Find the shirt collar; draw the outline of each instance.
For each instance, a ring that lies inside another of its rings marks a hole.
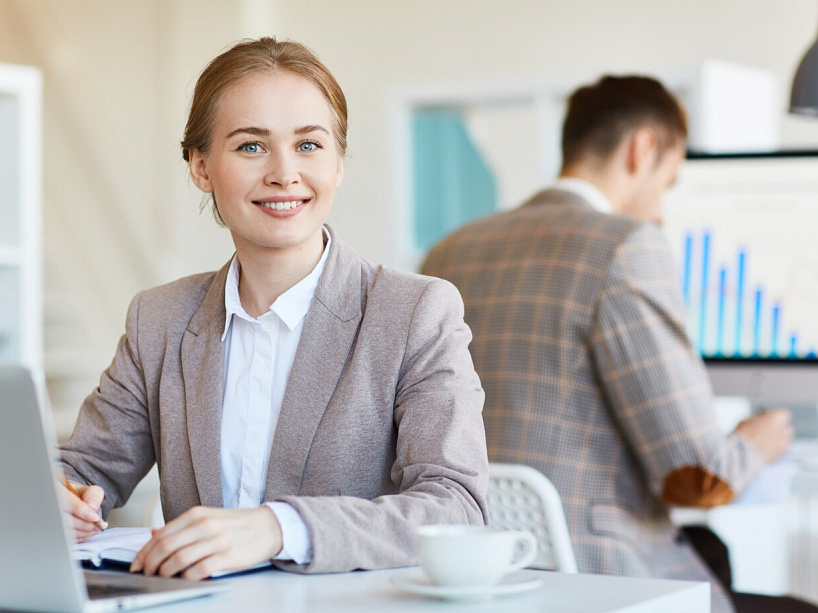
[[[552,186],[553,189],[557,189],[569,192],[582,198],[588,202],[596,210],[603,213],[613,213],[613,208],[609,200],[602,191],[590,182],[583,179],[572,177],[563,177],[557,179]]]
[[[306,315],[325,266],[330,249],[331,237],[326,227],[322,227],[323,235],[326,240],[322,256],[312,271],[304,278],[277,298],[275,302],[269,307],[269,312],[262,315],[257,319],[268,317],[270,311],[276,314],[291,331],[295,328]],[[258,321],[246,312],[241,304],[238,288],[241,268],[237,255],[233,256],[228,272],[225,287],[225,308],[226,314],[225,325],[221,340],[225,340],[234,314],[248,321]]]

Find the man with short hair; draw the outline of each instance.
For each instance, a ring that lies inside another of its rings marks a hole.
[[[453,281],[464,298],[467,322],[473,331],[472,355],[486,393],[484,416],[491,461],[528,464],[548,475],[561,495],[580,572],[711,581],[714,612],[731,611],[745,595],[729,595],[668,516],[668,505],[708,507],[731,502],[766,464],[786,451],[793,435],[788,410],[772,410],[743,421],[729,437],[721,432],[714,415],[711,389],[702,361],[687,337],[681,289],[668,244],[660,230],[662,193],[674,180],[685,155],[686,117],[678,102],[659,82],[645,77],[605,77],[571,95],[563,130],[563,165],[557,182],[515,210],[474,222],[448,236],[430,252],[421,272]]]

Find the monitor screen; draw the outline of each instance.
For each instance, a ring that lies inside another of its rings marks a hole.
[[[707,361],[716,393],[754,397],[760,404],[780,402],[818,402],[818,203],[818,151],[751,154],[689,155],[665,198],[665,228],[677,261],[688,317],[688,329],[693,342]],[[723,374],[731,383],[718,382]]]

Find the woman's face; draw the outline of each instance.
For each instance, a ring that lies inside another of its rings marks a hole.
[[[214,195],[222,219],[231,231],[235,245],[240,254],[275,249],[304,250],[322,240],[321,226],[331,210],[335,192],[343,177],[342,157],[337,150],[332,132],[333,116],[330,106],[317,88],[305,78],[288,72],[277,71],[251,74],[229,87],[223,94],[217,108],[210,151],[203,154],[195,150],[191,152],[191,175],[199,188]]]

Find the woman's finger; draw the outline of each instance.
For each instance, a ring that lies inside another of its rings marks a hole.
[[[183,572],[181,576],[186,579],[197,581],[211,577],[214,573],[225,570],[235,570],[226,563],[226,557],[220,554],[216,554],[202,559]]]
[[[98,512],[102,505],[104,497],[104,490],[99,486],[94,485],[90,486],[76,488],[83,501],[92,509]]]
[[[156,574],[161,565],[178,551],[202,539],[201,530],[197,528],[198,522],[192,522],[184,514],[161,529],[157,530],[151,539],[136,555],[130,569],[133,572],[143,572],[147,575]]]
[[[86,522],[75,522],[73,525],[76,541],[79,543],[85,542],[100,532],[99,528],[93,524],[89,524]]]
[[[187,571],[196,568],[189,578],[204,579],[221,568],[211,568],[213,561],[202,565],[203,561],[216,557],[218,547],[212,539],[207,540],[199,540],[188,546],[179,549],[162,563],[157,574],[163,577],[172,577],[181,573],[187,577]]]
[[[97,511],[91,507],[77,496],[65,489],[61,487],[62,497],[64,507],[69,513],[73,517],[80,521],[92,523],[101,519]]]

